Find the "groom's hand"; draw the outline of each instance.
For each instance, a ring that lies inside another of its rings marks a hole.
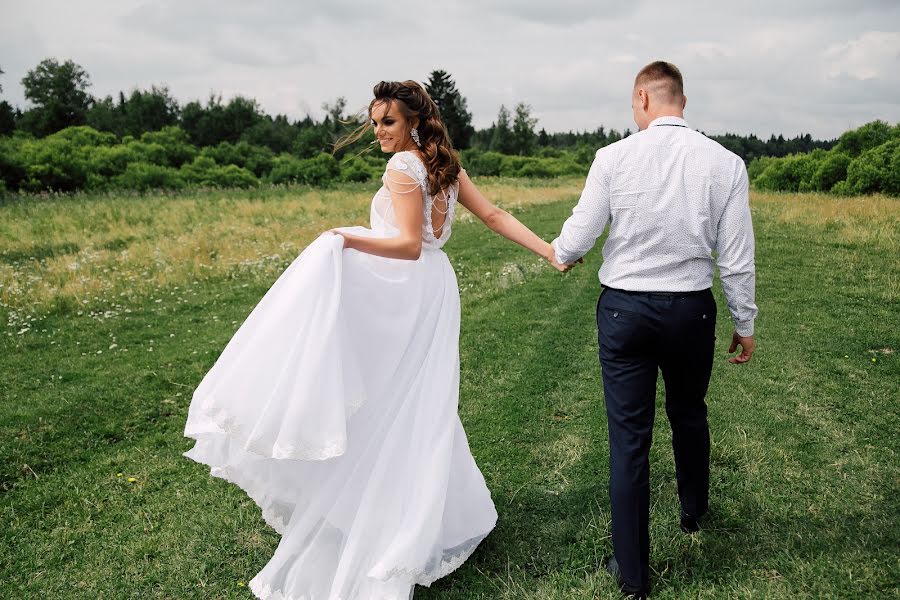
[[[572,268],[573,268],[575,264],[583,262],[583,259],[578,259],[575,263],[565,264],[558,263],[555,258],[556,257],[552,255],[547,257],[548,262],[556,269],[561,272],[566,272]]]
[[[733,364],[742,364],[750,361],[755,348],[753,336],[741,336],[735,331],[733,335],[731,344],[728,350],[728,353],[734,353],[740,345],[741,351],[737,356],[735,356],[729,359],[729,362]]]

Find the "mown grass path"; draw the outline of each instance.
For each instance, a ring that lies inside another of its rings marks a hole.
[[[754,195],[758,277],[757,356],[744,368],[726,364],[724,352],[732,328],[718,285],[718,355],[708,398],[713,441],[712,506],[708,528],[695,537],[679,533],[670,433],[659,396],[652,460],[652,581],[657,598],[895,598],[900,580],[900,462],[898,458],[900,351],[900,203],[894,200]],[[204,278],[159,266],[165,257],[150,255],[130,259],[139,278],[141,261],[172,278],[141,284],[133,295],[121,281],[112,286],[118,295],[86,301],[76,290],[91,289],[91,281],[79,281],[70,300],[58,301],[42,292],[29,300],[46,311],[30,319],[11,299],[3,309],[9,325],[0,337],[0,598],[250,598],[244,583],[266,563],[278,540],[242,491],[180,455],[191,443],[181,436],[191,392],[286,261],[256,272],[243,266],[216,269]],[[606,431],[594,323],[599,253],[596,248],[580,267],[563,277],[478,224],[462,219],[447,250],[458,273],[463,302],[461,414],[473,452],[487,480],[500,516],[497,528],[463,568],[415,595],[427,599],[585,599],[617,597],[601,562],[610,553]],[[547,239],[555,233],[575,200],[573,182],[543,182],[552,204],[522,203],[515,214]],[[12,271],[40,279],[40,260],[8,238],[0,245],[0,260]],[[83,245],[60,235],[46,256],[84,251]],[[29,214],[20,206],[0,206],[0,221]],[[354,201],[341,206],[341,218],[365,216]],[[148,237],[147,231],[119,237],[125,247]],[[208,261],[208,246],[228,246],[228,238],[216,237],[200,250]],[[315,208],[315,223],[330,219],[326,208]],[[515,181],[500,189],[515,204]],[[123,220],[129,206],[109,201]],[[277,207],[288,195],[258,200]],[[222,231],[241,231],[219,215]],[[233,216],[254,213],[251,201]],[[94,277],[126,277],[112,270]]]

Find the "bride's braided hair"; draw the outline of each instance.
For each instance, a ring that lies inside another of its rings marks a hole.
[[[420,149],[428,174],[429,193],[434,196],[458,181],[461,166],[458,154],[453,148],[448,132],[440,116],[438,107],[421,85],[414,81],[408,80],[403,82],[383,81],[376,84],[373,90],[374,97],[368,108],[368,115],[371,120],[373,105],[384,102],[388,110],[394,102],[408,120],[419,119],[417,129],[421,145]],[[337,143],[336,147],[341,147],[359,139],[372,127],[369,119],[360,129]]]

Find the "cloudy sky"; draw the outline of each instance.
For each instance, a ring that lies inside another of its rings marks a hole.
[[[268,0],[238,2],[231,0],[65,0],[0,0],[0,82],[3,98],[25,108],[21,78],[44,58],[72,59],[88,71],[95,97],[166,83],[179,102],[208,98],[210,92],[255,97],[267,113],[322,117],[321,104],[343,95],[354,110],[367,104],[373,85],[380,80],[413,79],[424,82],[434,68],[449,71],[468,102],[477,127],[490,126],[500,105],[525,101],[547,131],[631,127],[630,92],[636,70],[658,58],[674,62],[684,73],[689,124],[708,133],[810,134],[826,139],[876,118],[900,122],[900,0],[792,0],[651,2],[640,0],[448,0],[444,2],[394,0],[380,3],[369,0]]]

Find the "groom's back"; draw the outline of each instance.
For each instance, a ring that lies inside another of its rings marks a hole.
[[[603,249],[604,261],[600,274],[601,280],[615,279],[617,286],[625,289],[650,290],[662,275],[668,287],[677,290],[689,290],[695,280],[711,278],[720,222],[725,205],[746,175],[744,164],[739,157],[703,135],[688,128],[681,118],[663,117],[652,122],[648,128],[598,151],[596,157],[606,165],[610,213],[610,227],[607,241]]]

